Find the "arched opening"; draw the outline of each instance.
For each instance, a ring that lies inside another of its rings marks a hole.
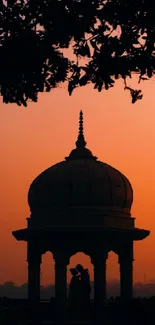
[[[46,253],[42,255],[42,261],[40,273],[40,296],[41,300],[49,300],[50,298],[55,296],[55,271],[54,267],[55,263],[54,261],[53,254],[49,251],[46,252]]]
[[[107,298],[112,297],[116,297],[120,296],[120,267],[118,261],[118,256],[115,252],[111,251],[110,251],[108,255],[107,264],[107,272],[106,276],[107,280]]]
[[[95,297],[94,296],[94,285],[93,287],[94,276],[93,265],[91,264],[91,260],[90,256],[89,256],[82,252],[79,252],[71,256],[69,266],[68,264],[67,271],[67,286],[68,290],[66,291],[69,291],[69,286],[71,279],[72,274],[71,276],[70,270],[71,268],[75,268],[77,264],[81,264],[86,270],[87,268],[90,276],[91,286],[91,298]]]

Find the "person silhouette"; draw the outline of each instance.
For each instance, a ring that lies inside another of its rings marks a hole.
[[[84,269],[84,268],[81,264],[77,264],[76,267],[77,272],[78,270],[81,287],[80,290],[81,295],[80,300],[83,311],[84,314],[88,314],[90,305],[90,297],[91,289],[90,282],[90,278],[89,274],[88,269]]]
[[[68,304],[69,310],[69,314],[71,315],[72,319],[73,317],[76,318],[78,314],[80,306],[81,286],[80,279],[78,275],[78,272],[76,268],[71,268],[70,271],[72,275],[72,276],[69,287]]]

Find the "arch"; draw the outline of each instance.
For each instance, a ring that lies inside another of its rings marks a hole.
[[[53,255],[51,251],[47,250],[46,252],[42,254],[42,260],[40,272],[40,296],[41,300],[47,299],[48,300],[53,296],[54,298],[55,294],[55,275],[54,264],[54,260]]]
[[[82,264],[83,267],[88,269],[90,275],[91,287],[91,299],[94,295],[94,287],[93,289],[94,274],[93,265],[92,265],[90,256],[82,251],[80,251],[75,253],[70,256],[70,260],[68,265],[67,268],[67,286],[69,289],[69,285],[71,278],[70,268],[72,268],[76,267],[77,264]]]
[[[107,287],[107,298],[112,297],[120,296],[120,267],[118,261],[118,255],[114,250],[110,250],[108,254],[107,265],[106,269]]]

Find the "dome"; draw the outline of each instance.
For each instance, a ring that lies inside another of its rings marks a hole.
[[[103,213],[130,217],[130,211],[133,200],[133,191],[129,180],[120,172],[106,163],[100,161],[94,156],[90,150],[86,148],[86,144],[83,133],[83,113],[80,112],[79,132],[78,139],[76,142],[76,147],[65,160],[54,165],[42,172],[31,184],[28,195],[28,201],[32,215],[37,213],[37,211],[47,212],[56,207],[66,209],[77,207],[85,207],[93,209],[99,209]]]

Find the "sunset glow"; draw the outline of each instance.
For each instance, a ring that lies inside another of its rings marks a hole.
[[[123,90],[122,82],[117,82],[114,89],[99,93],[90,86],[76,90],[70,98],[64,87],[54,90],[50,93],[40,95],[38,103],[30,103],[27,108],[12,105],[0,104],[0,147],[1,151],[0,186],[1,199],[0,204],[0,238],[1,242],[0,257],[1,268],[0,277],[0,283],[11,280],[18,284],[27,282],[26,243],[16,241],[12,234],[12,230],[27,227],[26,220],[30,213],[27,201],[27,193],[32,180],[42,171],[55,163],[63,160],[75,146],[78,130],[78,120],[79,112],[82,108],[84,115],[84,132],[87,146],[99,160],[104,161],[121,171],[131,182],[134,192],[134,203],[132,209],[132,216],[136,218],[136,227],[152,230],[150,236],[144,240],[134,244],[134,281],[144,281],[144,274],[147,282],[155,278],[155,202],[154,195],[155,173],[155,115],[154,94],[155,84],[152,80],[140,85],[144,94],[144,98],[133,105],[128,92]],[[43,284],[54,282],[54,261],[50,263],[51,269],[48,265],[49,255],[43,258]],[[119,274],[115,256],[112,256],[108,263],[108,278],[118,278]],[[82,262],[87,264],[89,260],[82,255]],[[92,274],[93,270],[89,263],[87,266]],[[76,258],[71,257],[71,263],[75,262]]]

